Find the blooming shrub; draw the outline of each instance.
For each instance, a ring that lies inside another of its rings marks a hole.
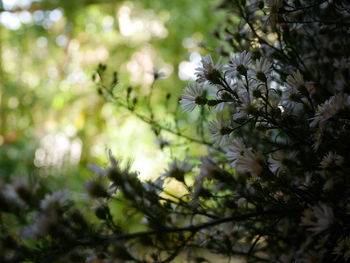
[[[168,129],[151,117],[135,112],[135,102],[129,102],[130,92],[128,88],[126,102],[110,87],[103,84],[104,67],[99,66],[97,86],[100,92],[118,105],[129,110],[141,119],[149,123],[158,134],[163,130],[207,146],[209,150],[206,156],[192,163],[195,158],[189,157],[185,160],[174,160],[167,170],[154,181],[142,182],[129,166],[124,167],[110,154],[110,165],[106,168],[93,167],[96,177],[86,183],[86,189],[95,207],[86,202],[82,210],[65,190],[49,194],[43,185],[34,181],[15,181],[1,185],[0,205],[3,216],[0,257],[2,262],[59,262],[68,260],[72,262],[171,262],[181,253],[186,254],[189,262],[206,262],[206,257],[195,252],[202,248],[230,257],[239,256],[250,262],[348,262],[350,258],[350,183],[349,172],[350,84],[350,4],[345,1],[224,0],[219,8],[228,10],[227,20],[214,34],[222,39],[222,45],[218,50],[222,57],[217,63],[209,54],[202,58],[202,66],[196,69],[197,81],[189,84],[179,100],[184,112],[191,112],[198,108],[210,110],[205,112],[215,118],[202,124],[211,137],[209,142],[187,136],[174,129]],[[133,232],[116,220],[111,208],[112,204],[119,201],[126,202],[131,214],[144,225],[144,231]],[[170,180],[176,180],[187,192],[179,196],[168,191],[165,183]],[[92,212],[99,221],[92,219]]]

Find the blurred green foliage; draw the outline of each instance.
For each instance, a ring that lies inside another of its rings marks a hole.
[[[29,174],[33,173],[43,176],[56,176],[58,184],[69,184],[72,189],[81,189],[81,179],[91,175],[86,167],[89,162],[103,163],[106,159],[106,149],[111,148],[117,155],[142,160],[134,165],[148,176],[160,172],[165,166],[170,154],[162,152],[154,143],[155,136],[149,128],[134,117],[110,104],[106,104],[96,93],[91,77],[99,63],[107,64],[109,72],[118,71],[121,91],[131,84],[140,98],[148,96],[154,68],[165,73],[166,78],[156,82],[152,99],[152,105],[155,111],[155,118],[162,119],[167,110],[175,111],[178,97],[186,83],[179,79],[179,66],[181,62],[188,61],[191,53],[201,51],[199,44],[204,39],[215,39],[207,37],[214,29],[220,18],[220,13],[213,15],[214,1],[201,0],[197,1],[162,1],[148,0],[122,1],[90,0],[71,1],[67,0],[19,1],[2,0],[0,7],[0,144],[0,176],[6,181],[12,174]],[[141,98],[139,107],[141,111],[145,110],[145,104]],[[150,159],[155,161],[154,166],[145,166]],[[171,94],[171,99],[165,104],[167,94]],[[215,46],[213,42],[208,42],[206,47]]]

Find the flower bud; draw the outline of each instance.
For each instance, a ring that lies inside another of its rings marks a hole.
[[[86,189],[91,198],[98,198],[109,197],[109,196],[105,188],[100,182],[91,180],[86,185]]]

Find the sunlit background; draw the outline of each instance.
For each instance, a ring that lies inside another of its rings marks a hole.
[[[200,55],[206,51],[200,47],[203,42],[209,47],[213,44],[212,32],[219,20],[219,12],[214,16],[212,10],[216,2],[204,0],[192,1],[181,0],[175,1],[140,0],[130,1],[84,0],[77,1],[39,0],[2,0],[0,5],[0,175],[6,178],[14,174],[35,173],[43,177],[57,177],[57,181],[77,189],[81,188],[81,179],[91,176],[86,164],[90,163],[107,164],[107,150],[111,149],[114,154],[133,161],[133,169],[140,171],[140,177],[144,179],[157,176],[163,172],[172,156],[185,156],[185,151],[176,152],[159,148],[159,140],[148,126],[130,113],[104,101],[97,93],[91,77],[100,62],[106,64],[109,72],[118,71],[121,89],[129,85],[137,87],[138,97],[146,96],[154,79],[154,70],[162,72],[164,77],[155,83],[152,105],[157,119],[164,119],[167,112],[175,112],[178,97],[187,82],[194,79],[194,71],[200,62]],[[163,139],[176,144],[176,138],[170,136]],[[168,93],[172,94],[170,101],[165,107],[165,99]],[[196,131],[189,121],[187,132]],[[141,104],[137,110],[145,112],[145,107]],[[178,118],[192,118],[179,113]]]

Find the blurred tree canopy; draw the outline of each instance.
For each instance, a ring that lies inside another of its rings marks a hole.
[[[162,118],[166,110],[163,102],[170,100],[166,105],[169,111],[175,111],[178,98],[185,81],[194,78],[194,68],[199,59],[203,38],[210,40],[206,47],[214,46],[215,38],[204,38],[212,32],[219,19],[220,13],[213,15],[213,8],[215,1],[154,1],[150,0],[120,1],[93,0],[67,1],[48,0],[38,1],[2,0],[0,6],[0,86],[0,174],[7,179],[12,174],[37,172],[44,176],[51,175],[67,175],[58,178],[64,182],[67,176],[81,167],[79,174],[85,176],[87,162],[100,162],[106,158],[106,149],[111,148],[123,156],[133,156],[140,161],[135,163],[136,167],[147,174],[153,173],[155,168],[160,170],[164,167],[145,167],[148,156],[161,160],[168,158],[153,144],[154,136],[148,127],[126,113],[116,115],[116,108],[103,102],[93,91],[91,77],[99,63],[107,64],[109,72],[118,71],[119,83],[130,83],[140,96],[148,94],[153,77],[154,70],[164,73],[165,78],[156,83],[152,99],[153,106],[156,110],[156,118]],[[71,177],[70,181],[75,181],[76,187],[80,187],[79,176]],[[140,100],[139,107],[145,107],[145,103]]]

